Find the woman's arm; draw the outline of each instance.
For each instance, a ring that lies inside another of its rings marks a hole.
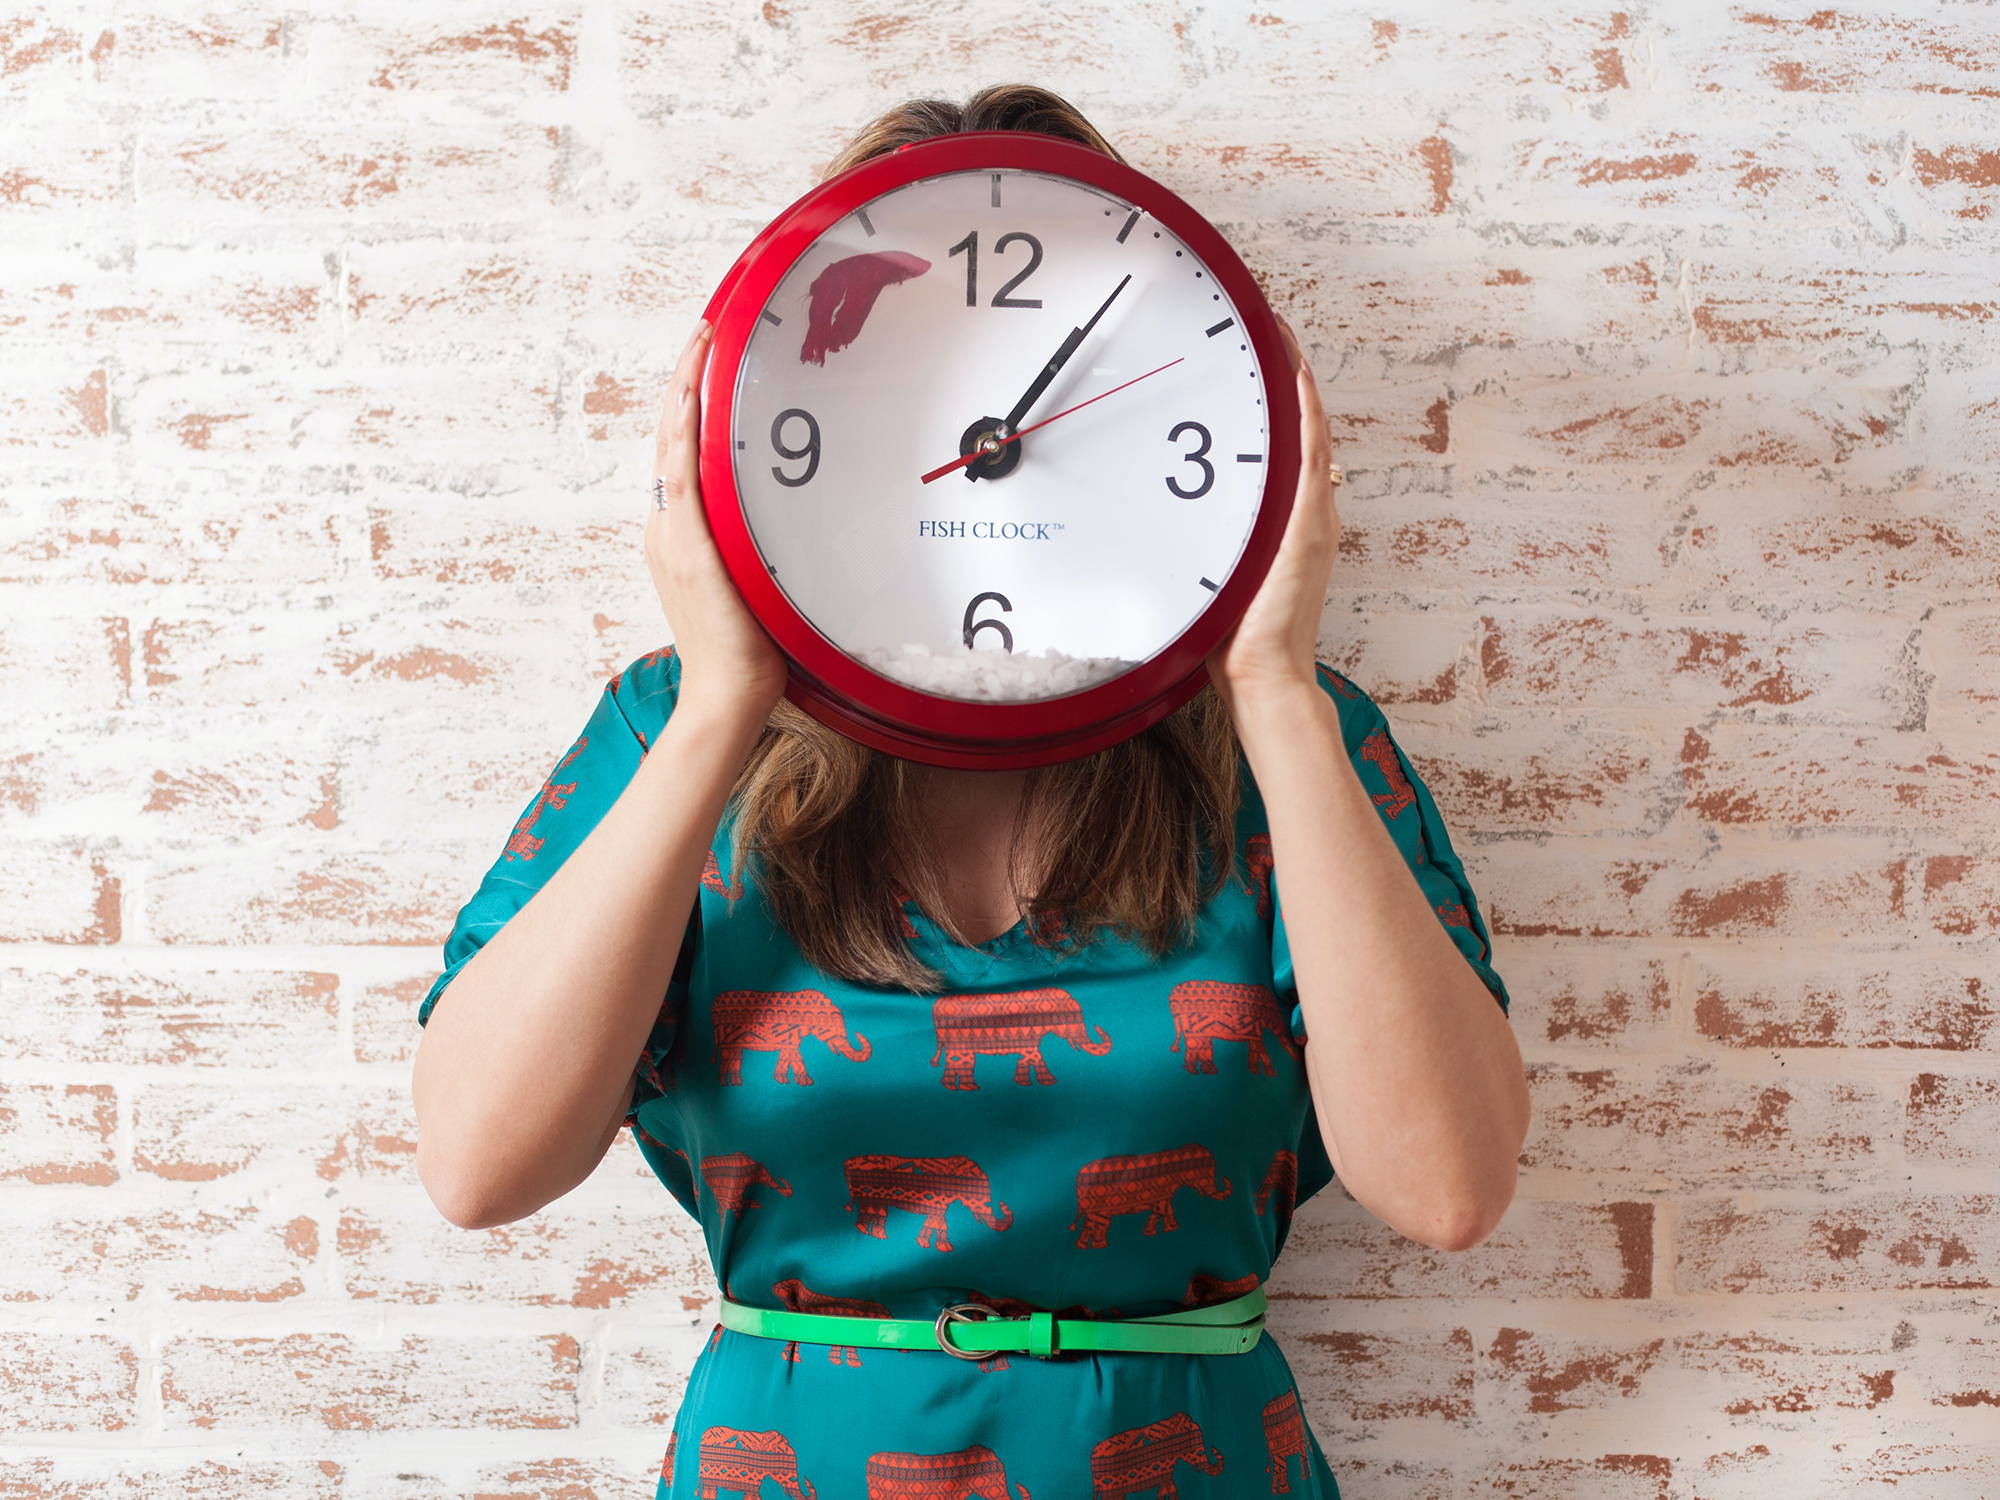
[[[1465,1249],[1490,1235],[1511,1201],[1530,1111],[1521,1057],[1505,1016],[1435,917],[1352,766],[1334,704],[1314,680],[1317,634],[1340,532],[1324,420],[1310,369],[1297,357],[1304,440],[1299,494],[1272,571],[1233,636],[1210,658],[1210,673],[1227,701],[1268,814],[1274,866],[1281,878],[1286,928],[1307,1035],[1306,1066],[1323,1139],[1343,1186],[1369,1210],[1408,1237],[1442,1249]]]
[[[542,888],[456,975],[430,1016],[415,1062],[413,1093],[419,1123],[418,1174],[446,1218],[465,1227],[488,1227],[529,1215],[583,1181],[609,1148],[632,1097],[634,1067],[667,989],[709,848],[731,788],[784,684],[784,661],[747,613],[722,567],[699,504],[696,447],[699,384],[710,341],[704,325],[681,359],[662,414],[655,459],[670,504],[649,516],[645,552],[681,657],[680,692],[665,728],[614,805]]]

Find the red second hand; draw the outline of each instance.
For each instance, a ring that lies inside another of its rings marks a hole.
[[[1003,439],[993,451],[1057,420],[1182,362],[1185,357],[1176,359],[1040,421],[1022,428]],[[928,484],[990,454],[976,447],[973,453],[966,455],[921,476],[921,483]]]

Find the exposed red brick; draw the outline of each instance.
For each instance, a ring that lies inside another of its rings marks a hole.
[[[417,1009],[436,975],[428,973],[411,978],[366,986],[355,1000],[353,1018],[355,1060],[362,1063],[407,1063],[414,1058],[420,1031],[416,1021]]]
[[[1288,1351],[1314,1424],[1352,1423],[1412,1419],[1463,1421],[1473,1414],[1474,1343],[1469,1329],[1457,1328],[1422,1334],[1382,1334],[1322,1328],[1295,1306],[1275,1310],[1272,1322]]]
[[[149,886],[149,920],[161,940],[179,943],[287,942],[352,943],[432,947],[441,944],[465,895],[450,861],[433,857],[427,870],[411,855],[395,862],[338,856],[281,858],[253,875],[231,854],[192,864],[165,868]]]
[[[1667,1340],[1658,1337],[1635,1347],[1608,1346],[1599,1343],[1549,1339],[1524,1328],[1502,1328],[1487,1350],[1487,1359],[1500,1375],[1502,1401],[1512,1404],[1525,1395],[1525,1410],[1540,1416],[1571,1410],[1598,1408],[1638,1393],[1641,1378],[1657,1363]]]
[[[562,1429],[577,1425],[578,1344],[566,1334],[531,1338],[516,1335],[409,1337],[396,1341],[362,1341],[341,1335],[298,1334],[282,1338],[177,1338],[161,1353],[161,1394],[169,1429],[278,1428],[298,1432],[457,1429]]]
[[[400,1216],[350,1211],[339,1218],[338,1238],[347,1296],[376,1302],[427,1305],[458,1305],[475,1296],[481,1305],[609,1309],[674,1318],[711,1307],[715,1295],[704,1241],[693,1222],[679,1215],[663,1220],[659,1205],[654,1201],[635,1211],[551,1209],[513,1225],[468,1234],[432,1215]]]
[[[1520,1296],[1593,1300],[1643,1298],[1651,1296],[1653,1206],[1647,1202],[1555,1203],[1517,1200],[1495,1233],[1473,1250],[1441,1253],[1398,1235],[1353,1203],[1342,1201],[1297,1219],[1269,1289],[1274,1302],[1361,1298]]]
[[[116,1089],[110,1085],[0,1084],[0,1179],[39,1184],[75,1184],[104,1187],[117,1181],[113,1140],[117,1122]]]
[[[407,1088],[282,1084],[245,1078],[234,1085],[204,1081],[139,1091],[133,1109],[133,1165],[141,1172],[171,1181],[200,1183],[230,1178],[246,1172],[284,1172],[299,1180],[337,1183],[350,1176],[414,1183],[415,1129]]]
[[[1937,932],[1954,937],[1967,937],[2000,929],[2000,860],[1963,855],[1932,854],[1924,862],[1923,886],[1925,907],[1931,925]]]
[[[39,1332],[0,1332],[0,1428],[18,1433],[112,1433],[127,1429],[137,1421],[138,1356],[126,1340],[105,1336],[76,1336]]]
[[[69,1452],[0,1463],[0,1495],[9,1500],[128,1500],[132,1494],[177,1496],[187,1500],[341,1500],[343,1468],[332,1460],[228,1461],[214,1459],[188,1464],[163,1454],[144,1462],[136,1452],[94,1454]]]
[[[1910,1082],[1903,1147],[1909,1160],[1987,1171],[2000,1164],[2000,1077],[1920,1073]]]
[[[532,79],[545,88],[559,92],[568,88],[576,47],[575,21],[530,30],[531,23],[517,18],[458,33],[419,39],[407,32],[371,35],[367,42],[383,56],[382,66],[368,81],[372,87],[390,90],[481,87],[492,89],[518,87],[523,79]]]
[[[1890,1102],[1872,1085],[1797,1079],[1760,1084],[1687,1068],[1657,1075],[1612,1068],[1570,1069],[1537,1063],[1528,1070],[1536,1115],[1521,1157],[1525,1166],[1587,1171],[1604,1178],[1635,1172],[1649,1176],[1781,1181],[1867,1163],[1875,1157],[1877,1136],[1890,1130]]]
[[[1781,972],[1703,965],[1696,974],[1694,1020],[1701,1036],[1732,1047],[1761,1049],[1803,1047],[1928,1048],[1961,1051],[1988,1046],[1993,1036],[1994,1005],[1987,976],[1950,963],[1904,963],[1888,967],[1857,961],[1846,968],[1786,963]]]
[[[1854,1292],[1935,1289],[1982,1289],[1992,1285],[2000,1262],[2000,1227],[1992,1197],[1985,1195],[1894,1195],[1850,1191],[1831,1205],[1747,1209],[1726,1201],[1694,1202],[1684,1207],[1677,1231],[1676,1286],[1686,1292]]]
[[[75,969],[55,972],[15,968],[0,974],[7,1002],[0,1010],[0,1057],[93,1063],[182,1064],[252,1068],[301,1063],[329,1053],[335,1037],[336,976],[323,973],[218,972],[155,976]]]

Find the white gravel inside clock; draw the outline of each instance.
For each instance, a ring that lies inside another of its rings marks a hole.
[[[1120,658],[1072,657],[1057,651],[1012,654],[990,649],[936,653],[921,645],[906,645],[900,649],[870,648],[855,654],[858,660],[879,674],[926,693],[970,701],[1015,702],[1054,698],[1081,691],[1120,675],[1138,663]]]

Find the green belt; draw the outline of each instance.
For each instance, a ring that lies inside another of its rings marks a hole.
[[[1062,1320],[1045,1311],[1022,1317],[999,1317],[981,1303],[960,1303],[945,1308],[932,1320],[818,1314],[750,1307],[722,1298],[719,1323],[731,1331],[771,1339],[836,1346],[936,1350],[974,1361],[1000,1353],[1024,1353],[1043,1359],[1074,1351],[1236,1354],[1253,1349],[1263,1332],[1266,1297],[1259,1287],[1228,1302],[1151,1317],[1119,1320]]]

